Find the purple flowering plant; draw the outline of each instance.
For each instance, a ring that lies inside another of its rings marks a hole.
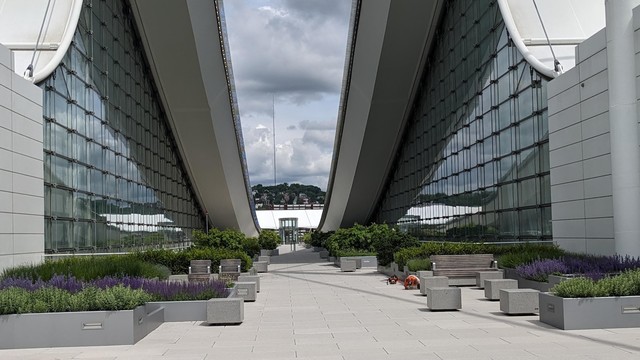
[[[519,275],[524,278],[536,281],[548,281],[548,274],[560,275],[565,274],[578,275],[596,280],[615,274],[621,273],[625,271],[640,268],[640,258],[636,258],[628,256],[615,255],[611,256],[600,256],[572,254],[558,259],[541,259],[530,263],[517,266],[516,270]]]
[[[49,281],[44,281],[40,279],[33,281],[29,279],[18,277],[8,277],[0,280],[0,290],[13,287],[33,291],[43,288],[48,287],[61,289],[73,294],[78,292],[87,287],[93,287],[104,289],[120,285],[134,289],[142,289],[153,297],[153,301],[173,301],[196,300],[203,300],[228,296],[228,291],[225,282],[214,280],[196,283],[167,281],[126,276],[121,278],[111,277],[106,277],[85,282],[71,276],[54,275]]]

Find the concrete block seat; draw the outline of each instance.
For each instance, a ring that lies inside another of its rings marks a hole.
[[[257,286],[256,282],[248,282],[250,281],[244,282],[239,281],[235,283],[238,298],[239,297],[242,298],[246,302],[251,302],[256,301],[257,295]]]
[[[227,324],[238,324],[243,322],[244,318],[244,299],[240,297],[233,298],[211,299],[207,301],[207,322],[210,324],[222,325]]]
[[[256,283],[256,291],[260,293],[260,276],[256,275],[250,275],[246,273],[242,273],[238,278],[238,282],[252,282]]]
[[[253,263],[253,265],[254,269],[258,272],[256,273],[264,273],[268,272],[268,266],[267,262],[261,261],[257,261]]]
[[[481,289],[484,289],[484,280],[489,279],[503,279],[505,274],[501,271],[479,271],[477,272],[476,273],[476,286]]]
[[[340,265],[342,273],[343,272],[355,272],[356,270],[356,261],[354,260],[341,260]]]
[[[448,287],[448,283],[449,281],[448,277],[442,276],[429,276],[425,277],[419,277],[420,283],[420,293],[423,295],[427,295],[426,288]]]
[[[500,300],[500,289],[518,289],[518,281],[511,279],[486,279],[484,282],[485,297],[490,300]]]
[[[269,266],[270,262],[270,256],[258,256],[258,261],[263,261],[267,263]]]
[[[433,287],[431,288],[426,288],[427,301],[427,305],[430,310],[456,310],[462,308],[461,289],[456,287]]]
[[[521,314],[528,314],[539,313],[539,291],[534,289],[500,289],[500,310],[505,313],[510,315]]]

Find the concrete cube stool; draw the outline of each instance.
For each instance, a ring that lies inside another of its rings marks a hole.
[[[243,322],[244,318],[244,300],[238,296],[233,298],[215,298],[207,301],[207,322],[210,324],[238,324]]]
[[[500,300],[500,289],[518,289],[518,281],[511,279],[486,279],[484,282],[485,297],[490,300]]]
[[[352,272],[356,271],[356,261],[354,260],[341,260],[340,265],[342,273],[343,272]]]
[[[416,271],[416,276],[420,279],[423,277],[429,277],[433,276],[433,271],[422,270],[420,271]]]
[[[454,287],[432,287],[430,288],[426,288],[427,301],[427,305],[430,310],[456,310],[462,308],[461,289]]]
[[[526,314],[539,313],[539,291],[534,289],[500,289],[500,310],[507,314]]]
[[[426,289],[431,288],[448,287],[448,277],[444,276],[429,276],[427,277],[419,277],[420,283],[420,293],[423,295],[427,295]]]
[[[327,259],[329,256],[329,252],[325,250],[319,252],[319,257],[322,259]]]
[[[256,291],[260,293],[260,277],[257,275],[249,275],[245,273],[246,274],[241,274],[238,278],[238,282],[252,282],[256,283]]]
[[[237,292],[237,296],[242,298],[246,302],[252,302],[256,300],[257,296],[257,286],[255,282],[241,282],[239,281],[235,283]]]
[[[258,261],[262,261],[266,262],[269,266],[270,262],[270,256],[259,256],[258,259]]]
[[[267,262],[262,261],[258,261],[253,263],[253,266],[257,272],[258,273],[264,273],[268,272],[268,266]]]
[[[476,272],[476,286],[481,289],[484,289],[484,280],[489,279],[502,279],[504,278],[503,273],[502,271],[478,271],[480,272]]]

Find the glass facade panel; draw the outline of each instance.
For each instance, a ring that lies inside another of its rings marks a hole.
[[[373,219],[378,222],[393,223],[425,240],[437,238],[490,241],[551,241],[547,111],[545,88],[547,80],[528,65],[510,39],[496,2],[488,0],[473,1],[447,1],[434,38],[434,42],[422,76],[402,142]]]
[[[189,245],[191,230],[204,228],[204,218],[178,154],[147,65],[127,0],[84,1],[78,28],[71,46],[59,67],[41,85],[44,89],[45,205],[45,252],[113,252],[150,247],[169,247]]]

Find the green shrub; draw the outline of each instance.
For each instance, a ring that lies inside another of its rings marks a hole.
[[[502,268],[515,268],[520,265],[527,264],[537,260],[548,259],[558,259],[565,255],[565,251],[554,245],[542,244],[525,244],[521,245],[514,245],[508,246],[508,252],[501,254],[498,258],[498,265]]]
[[[566,280],[554,286],[551,291],[554,295],[562,297],[571,298],[599,297],[608,296],[636,296],[640,295],[640,269],[636,270],[629,270],[617,276],[607,277],[597,281],[592,280],[588,278],[577,278]]]
[[[317,231],[313,231],[310,236],[309,246],[310,245],[314,247],[326,248],[326,241],[335,233],[334,231],[326,232]]]
[[[261,230],[260,234],[258,239],[260,248],[267,250],[272,250],[276,249],[281,242],[280,235],[279,237],[278,233],[272,230]]]
[[[407,262],[407,266],[409,270],[409,271],[413,272],[427,270],[431,270],[432,266],[431,261],[428,259],[412,259]]]
[[[338,250],[336,254],[337,257],[344,257],[363,256],[375,256],[376,254],[375,252],[365,251],[366,250],[350,249],[347,249],[343,250]]]
[[[242,271],[247,272],[252,265],[252,259],[242,250],[217,249],[209,248],[191,248],[180,251],[164,250],[151,250],[142,252],[138,252],[131,255],[141,260],[152,263],[164,265],[170,269],[172,274],[184,274],[188,273],[188,268],[191,260],[212,260],[212,272],[216,272],[220,263],[220,259],[240,259],[242,264]]]
[[[368,231],[370,235],[373,249],[376,253],[378,264],[385,266],[389,265],[394,259],[394,253],[400,249],[412,247],[419,245],[419,241],[411,235],[400,231],[396,228],[390,227],[386,224],[373,224],[368,227]]]
[[[245,238],[242,242],[243,250],[248,256],[252,258],[257,255],[259,255],[261,247],[257,238],[249,237],[250,238]]]
[[[118,310],[130,310],[152,300],[152,296],[140,289],[135,290],[119,285],[105,289],[98,289],[94,287],[88,287],[74,294],[62,289],[51,287],[45,287],[31,292],[25,289],[12,287],[0,291],[0,314],[11,314],[79,311],[90,311],[101,310],[105,311]]]
[[[498,260],[498,266],[505,268],[515,267],[527,259],[550,258],[560,257],[565,252],[554,245],[542,244],[524,244],[506,245],[482,243],[458,242],[425,242],[418,246],[401,249],[394,254],[394,260],[401,269],[410,259],[424,259],[428,258],[432,255],[450,255],[473,254],[493,254]]]
[[[344,249],[355,249],[374,252],[370,234],[364,226],[357,224],[350,228],[343,228],[339,229],[326,240],[325,247],[332,256],[336,256],[338,251]]]
[[[22,277],[34,280],[41,279],[48,282],[54,275],[71,275],[81,280],[91,280],[108,276],[117,277],[126,276],[152,278],[157,277],[165,280],[169,275],[167,269],[153,264],[142,259],[138,259],[125,255],[113,255],[109,256],[74,256],[56,260],[52,260],[36,265],[28,265],[20,266],[4,270],[1,277]]]
[[[207,234],[196,229],[192,234],[194,246],[202,248],[224,248],[234,250],[243,250],[242,246],[245,235],[240,231],[233,229],[220,230],[212,227]]]

